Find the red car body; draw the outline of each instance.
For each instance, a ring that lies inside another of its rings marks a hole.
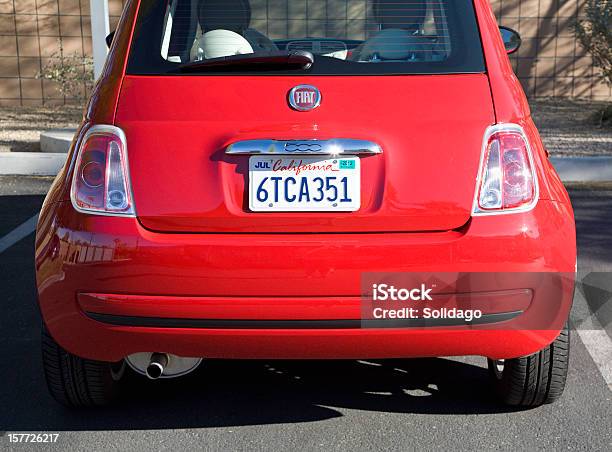
[[[516,319],[492,324],[445,327],[385,328],[333,327],[360,320],[361,280],[363,272],[435,272],[574,273],[576,260],[575,228],[570,200],[543,147],[522,89],[513,72],[488,0],[473,0],[486,63],[486,73],[452,75],[364,76],[138,76],[125,73],[140,0],[129,0],[126,5],[103,74],[97,84],[67,162],[51,188],[41,212],[36,239],[36,267],[40,309],[48,331],[61,347],[79,357],[114,362],[134,353],[157,350],[182,356],[221,358],[369,358],[477,355],[498,359],[529,355],[552,343],[562,328],[518,328]],[[386,152],[362,159],[361,208],[355,212],[330,214],[250,212],[247,207],[246,156],[224,154],[223,148],[238,140],[270,138],[315,139],[336,136],[377,141]],[[71,184],[81,141],[92,125],[115,125],[126,133],[136,217],[98,215],[77,211],[71,201]],[[538,189],[535,206],[524,211],[498,215],[472,215],[483,137],[488,126],[507,123],[521,125],[531,148]],[[324,94],[321,107],[305,114],[288,107],[285,93],[298,84],[315,85]],[[573,281],[564,285],[557,315],[566,320],[572,300]],[[518,279],[490,295],[492,302],[507,290],[534,289]],[[525,314],[546,308],[548,300],[536,291]],[[398,147],[419,151],[402,153],[389,151]]]

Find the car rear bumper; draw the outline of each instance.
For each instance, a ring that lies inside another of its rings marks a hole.
[[[50,333],[65,349],[77,355],[93,359],[113,361],[135,352],[162,351],[180,355],[222,358],[374,358],[455,355],[482,355],[494,358],[506,358],[533,353],[549,344],[557,335],[570,310],[574,282],[566,279],[559,300],[549,301],[526,282],[498,288],[488,294],[485,301],[499,308],[488,313],[502,315],[471,323],[413,325],[401,328],[364,328],[360,316],[362,274],[370,272],[514,272],[518,275],[541,272],[573,273],[576,258],[573,216],[567,204],[541,200],[532,212],[475,218],[460,230],[433,233],[349,234],[159,234],[143,228],[136,219],[83,215],[74,211],[70,203],[62,202],[44,207],[37,232],[36,268],[41,312]],[[539,327],[528,319],[547,312],[551,311],[549,327]]]

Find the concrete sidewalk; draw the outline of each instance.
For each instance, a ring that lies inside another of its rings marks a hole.
[[[65,162],[67,152],[70,147],[75,130],[66,129],[47,131],[41,134],[41,152],[14,152],[0,153],[0,175],[48,175],[53,176],[57,174]],[[564,182],[591,182],[612,181],[612,156],[593,156],[567,157],[550,157],[551,161]]]
[[[0,175],[21,175],[44,176],[55,176],[63,166],[65,162],[67,154],[63,153],[24,152],[23,152],[0,152]]]
[[[551,157],[550,160],[561,178],[565,182],[589,182],[612,181],[612,156],[589,157]]]

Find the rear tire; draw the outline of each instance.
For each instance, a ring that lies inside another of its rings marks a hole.
[[[553,343],[537,353],[524,357],[502,360],[488,360],[489,372],[495,392],[502,401],[509,405],[527,407],[535,407],[554,402],[563,394],[568,370],[570,345],[570,334],[567,325]]]
[[[117,400],[120,392],[120,381],[125,369],[125,362],[112,363],[83,359],[64,350],[50,335],[44,326],[42,336],[42,360],[45,377],[49,391],[55,400],[67,407],[87,407],[107,405]]]

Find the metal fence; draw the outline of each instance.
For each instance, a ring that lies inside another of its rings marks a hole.
[[[89,18],[89,0],[0,0],[0,105],[19,106],[48,105],[59,105],[77,101],[63,96],[54,82],[37,78],[37,74],[55,57],[60,54],[60,40],[64,55],[91,56],[91,30]],[[574,37],[574,25],[581,16],[586,0],[490,0],[500,24],[515,28],[523,37],[523,45],[517,54],[512,57],[513,65],[529,97],[569,97],[598,100],[612,100],[612,90],[601,78],[588,55]],[[116,24],[122,8],[123,0],[109,0],[112,27]],[[325,2],[327,7],[338,9],[342,4],[359,3],[365,0],[303,0]]]
[[[50,61],[60,55],[60,43],[65,56],[87,57],[92,55],[91,32],[89,9],[90,0],[0,0],[0,105],[11,106],[61,105],[79,100],[65,98],[60,92],[55,82],[36,77]],[[109,7],[111,27],[116,25],[122,10],[123,0],[109,0]],[[85,92],[85,83],[81,89]]]

